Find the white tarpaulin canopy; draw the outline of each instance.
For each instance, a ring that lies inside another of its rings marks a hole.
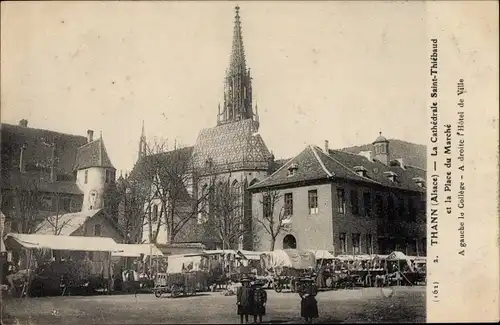
[[[338,255],[336,258],[336,259],[344,261],[364,261],[376,259],[377,255],[370,255],[364,254],[362,255]]]
[[[56,250],[79,251],[111,252],[116,251],[117,244],[112,238],[98,237],[70,236],[49,235],[25,234],[9,233],[5,240],[7,247],[11,248],[16,246],[28,249],[45,249]]]
[[[246,250],[239,250],[238,253],[238,255],[248,260],[260,260],[260,257],[263,252],[250,251]]]
[[[117,244],[116,251],[112,253],[112,256],[123,257],[140,257],[141,255],[148,256],[163,256],[163,253],[153,244]]]
[[[203,252],[208,255],[237,255],[237,252],[234,250],[207,250]]]
[[[393,251],[387,258],[387,260],[406,260],[410,258],[403,253],[399,251]]]
[[[329,252],[325,250],[308,250],[313,253],[314,253],[315,257],[317,260],[324,259],[333,259],[335,258],[334,255]]]
[[[294,249],[285,249],[283,250],[276,250],[268,252],[263,253],[261,257],[265,265],[266,269],[273,268],[271,269],[287,267],[295,269],[301,269],[316,268],[316,259],[313,253],[308,251],[302,251]]]
[[[168,260],[167,273],[182,273],[184,270],[197,271],[203,270],[206,265],[205,262],[206,256],[202,254],[195,255],[193,254],[188,255],[172,255],[168,256]]]

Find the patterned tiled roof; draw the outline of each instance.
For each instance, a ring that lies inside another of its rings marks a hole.
[[[425,170],[414,167],[408,166],[404,169],[398,166],[387,166],[378,161],[371,161],[367,158],[363,156],[335,150],[330,150],[326,153],[318,147],[314,146],[308,146],[300,153],[285,164],[266,179],[250,187],[250,189],[257,189],[267,187],[287,185],[294,185],[301,182],[316,181],[335,179],[342,179],[359,182],[369,183],[374,185],[419,192],[423,192],[426,190],[414,182],[414,177],[420,177],[425,179]],[[365,175],[359,175],[354,168],[359,166],[363,166],[366,171]],[[397,176],[395,181],[390,180],[388,176],[387,172],[394,172]],[[296,168],[295,172],[291,177],[288,170],[293,164]]]
[[[114,168],[108,155],[102,138],[100,138],[78,148],[77,152],[74,166],[74,170],[77,170],[92,167],[99,167]]]
[[[250,119],[245,119],[236,122],[220,125],[215,127],[202,130],[197,139],[193,154],[194,164],[195,168],[204,168],[208,159],[211,159],[215,168],[218,166],[226,166],[233,170],[250,168],[267,170],[272,156],[258,132],[258,123]]]

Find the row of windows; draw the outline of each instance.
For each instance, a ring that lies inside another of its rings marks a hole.
[[[317,190],[309,190],[308,193],[308,208],[309,214],[313,215],[314,214],[318,214],[319,211],[318,206],[318,197]],[[285,193],[284,196],[284,216],[291,217],[293,214],[293,194],[291,193]],[[264,207],[265,210],[268,207]]]
[[[395,220],[397,216],[406,216],[406,202],[408,205],[408,214],[410,220],[416,220],[416,211],[413,200],[412,198],[407,198],[407,202],[403,199],[399,199],[397,210],[393,196],[388,196],[387,203],[387,213],[389,220]],[[374,208],[373,210],[371,192],[363,192],[363,212],[364,216],[369,217],[375,212],[376,216],[384,216],[384,204],[382,196],[378,195],[375,196]],[[340,214],[346,214],[347,210],[347,201],[345,191],[344,189],[337,189],[337,212]],[[310,190],[308,193],[308,202],[309,214],[318,214],[318,203],[317,190]],[[359,203],[358,190],[350,190],[350,203],[351,213],[354,215],[361,215],[361,212]],[[284,193],[284,216],[292,216],[294,206],[293,197],[293,193]],[[420,208],[424,214],[425,212],[425,203],[424,201]]]
[[[351,235],[352,245],[352,250],[348,252],[348,247],[347,242],[348,238],[346,233],[339,233],[339,248],[341,254],[362,254],[361,248],[363,244],[364,250],[363,248],[363,253],[369,254],[373,254],[374,251],[373,246],[373,234],[365,234],[363,240],[360,233],[354,233]]]
[[[105,183],[113,183],[115,179],[115,172],[112,170],[110,170],[106,169],[105,178]],[[88,170],[85,170],[84,173],[84,184],[87,184],[88,182]]]
[[[409,220],[414,221],[416,218],[417,212],[415,207],[413,198],[407,198],[406,200],[402,198],[397,199],[397,205],[392,195],[387,196],[387,206],[384,208],[384,202],[381,195],[376,195],[374,204],[372,207],[372,198],[370,192],[363,192],[363,215],[367,217],[373,216],[373,212],[378,217],[383,217],[386,211],[389,220],[395,220],[397,216],[404,217],[407,211]],[[346,214],[347,210],[347,202],[345,190],[340,188],[341,189],[337,189],[337,212],[340,214]],[[358,190],[354,189],[350,191],[350,203],[351,213],[354,215],[361,215],[358,193]],[[425,214],[425,201],[422,201],[420,205],[420,212]],[[408,212],[406,208],[408,205]]]

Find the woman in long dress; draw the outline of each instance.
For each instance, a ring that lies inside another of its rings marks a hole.
[[[306,323],[312,323],[312,318],[318,318],[319,315],[317,301],[315,297],[317,294],[317,289],[314,283],[314,279],[304,279],[304,289],[298,294],[302,297],[301,304],[301,316],[305,319]]]

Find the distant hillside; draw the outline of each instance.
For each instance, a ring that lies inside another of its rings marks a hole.
[[[390,155],[391,160],[403,158],[404,164],[426,169],[426,159],[427,155],[426,150],[426,146],[395,139],[390,139],[389,147]],[[362,151],[370,151],[374,152],[373,143],[364,145],[340,149],[339,150],[357,154]]]

